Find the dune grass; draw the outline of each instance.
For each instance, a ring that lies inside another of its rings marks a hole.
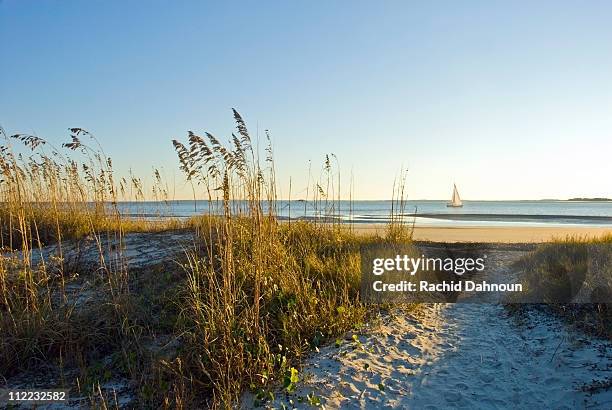
[[[612,235],[606,235],[598,238],[584,237],[569,237],[555,240],[549,243],[543,244],[521,261],[518,266],[525,272],[524,279],[529,298],[546,303],[546,307],[573,325],[591,333],[608,338],[612,338],[612,309],[610,304],[612,300]],[[594,303],[566,303],[570,300],[590,301]]]
[[[321,180],[308,189],[319,218],[309,222],[278,223],[275,213],[277,198],[272,146],[269,142],[262,155],[256,150],[241,116],[234,110],[237,132],[227,147],[210,133],[202,137],[190,132],[186,144],[173,140],[180,166],[194,193],[207,198],[208,215],[160,224],[141,218],[125,218],[116,205],[121,200],[144,200],[143,183],[137,178],[115,180],[112,162],[89,132],[73,127],[69,141],[59,150],[37,136],[1,134],[6,143],[0,148],[0,234],[4,251],[0,260],[0,374],[4,379],[45,366],[55,366],[61,375],[59,383],[88,398],[90,407],[113,408],[113,396],[104,392],[103,384],[118,377],[129,380],[140,407],[164,408],[234,407],[245,389],[252,389],[258,401],[265,401],[276,388],[292,389],[299,378],[300,361],[308,352],[371,319],[376,311],[360,302],[360,247],[372,241],[410,241],[410,233],[401,217],[392,217],[388,238],[358,236],[331,216],[340,212],[340,177],[328,155],[324,161]],[[193,246],[184,253],[144,269],[123,263],[124,238],[132,232],[160,231],[171,228],[194,236]],[[85,238],[95,243],[101,256],[95,267],[67,268],[63,252],[65,243]],[[82,305],[70,287],[89,283],[95,294],[91,303]],[[155,170],[154,199],[167,198],[167,188]],[[404,203],[402,181],[392,213],[402,215]],[[35,259],[47,244],[57,250],[51,259]]]
[[[142,200],[141,181],[136,178],[115,180],[111,159],[105,155],[93,136],[81,129],[73,128],[68,142],[60,150],[39,137],[19,134],[9,136],[1,128],[0,163],[0,243],[2,250],[0,257],[0,375],[5,379],[24,371],[53,365],[79,367],[85,372],[89,362],[128,345],[131,329],[127,319],[130,305],[128,271],[125,265],[100,258],[94,272],[69,268],[65,263],[63,250],[67,241],[90,237],[97,245],[102,256],[104,238],[114,237],[120,241],[127,232],[136,231],[145,232],[176,227],[177,221],[169,221],[165,224],[134,218],[123,218],[116,206],[118,200]],[[68,288],[81,280],[81,275],[99,283],[96,307],[77,308],[78,301],[69,295]],[[79,393],[95,395],[93,386],[84,386],[78,375],[74,380],[61,381],[70,387],[76,386]],[[46,245],[54,246],[54,255],[44,260],[39,257]],[[119,255],[122,248],[118,246],[110,252]]]

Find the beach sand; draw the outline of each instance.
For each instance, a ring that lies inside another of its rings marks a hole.
[[[519,320],[508,314],[500,304],[427,304],[413,314],[396,311],[392,318],[374,331],[357,335],[358,342],[347,336],[338,346],[326,346],[309,359],[301,373],[302,381],[293,395],[277,393],[275,402],[267,404],[267,408],[291,408],[290,400],[298,404],[298,397],[316,397],[328,409],[346,408],[351,409],[444,409],[449,408],[484,409],[571,409],[578,408],[609,409],[612,404],[612,390],[595,388],[600,383],[606,383],[612,361],[609,342],[591,338],[569,329],[557,319],[537,310],[530,311]],[[247,395],[242,402],[247,409],[252,399]]]
[[[493,227],[473,226],[451,227],[420,227],[416,226],[414,232],[414,239],[420,241],[447,242],[470,242],[503,243],[531,243],[546,242],[555,239],[562,239],[568,236],[589,237],[595,237],[607,234],[612,234],[612,227],[579,227],[575,226],[561,227],[556,226],[548,227]],[[387,225],[381,224],[354,224],[354,229],[359,234],[384,234]]]
[[[612,391],[609,387],[612,364],[612,342],[582,333],[542,309],[531,307],[513,314],[502,305],[493,303],[421,304],[416,310],[408,311],[398,308],[382,315],[380,324],[371,326],[358,333],[349,332],[335,344],[323,347],[309,357],[300,372],[300,380],[294,393],[277,391],[272,402],[266,403],[266,408],[291,408],[297,403],[297,408],[307,408],[304,402],[319,402],[329,409],[444,409],[449,408],[484,409],[572,409],[577,408],[612,409]],[[511,263],[526,254],[527,250],[513,245],[500,245],[488,251],[495,275],[511,275]],[[243,396],[243,408],[252,408],[253,396],[249,392]]]

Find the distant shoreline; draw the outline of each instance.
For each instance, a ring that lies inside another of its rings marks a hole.
[[[589,202],[608,202],[612,201],[612,199],[610,198],[571,198],[566,201],[570,201]]]

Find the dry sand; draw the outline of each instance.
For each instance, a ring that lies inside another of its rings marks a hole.
[[[340,347],[331,346],[324,348],[309,360],[301,375],[303,379],[294,394],[276,393],[276,402],[268,404],[269,408],[291,408],[290,399],[297,408],[307,408],[298,398],[314,394],[326,408],[373,409],[383,408],[428,409],[464,408],[469,409],[573,409],[577,408],[612,409],[612,391],[606,389],[587,391],[598,383],[609,383],[612,349],[609,342],[593,339],[567,329],[560,321],[541,311],[533,310],[518,318],[510,316],[500,304],[460,304],[427,304],[413,314],[398,312],[389,322],[370,334],[358,336],[359,342],[346,338]],[[246,397],[243,405],[249,407]]]
[[[420,227],[416,226],[414,232],[414,239],[421,241],[448,242],[476,242],[499,243],[526,243],[545,242],[557,238],[564,238],[568,236],[594,237],[612,233],[612,227],[554,227],[485,227],[481,226],[445,227]],[[386,228],[385,224],[355,224],[354,228],[357,233],[364,234],[384,233]]]
[[[351,409],[438,409],[455,408],[478,409],[572,409],[577,408],[612,409],[612,343],[577,331],[542,309],[532,307],[512,314],[499,303],[457,303],[452,304],[422,304],[417,310],[409,312],[398,308],[382,317],[382,324],[373,326],[357,335],[346,334],[340,344],[323,347],[306,361],[295,392],[288,394],[280,390],[276,392],[274,401],[266,404],[268,408],[308,408],[308,398],[319,400],[326,409],[346,408]],[[511,246],[500,246],[488,251],[495,274],[513,274],[510,265],[528,251]],[[243,397],[242,408],[252,408],[253,397],[247,394]]]

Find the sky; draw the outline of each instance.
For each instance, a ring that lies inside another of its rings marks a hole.
[[[408,169],[407,192],[411,199],[448,199],[455,181],[463,198],[500,200],[612,196],[612,2],[544,1],[430,1],[284,1],[207,2],[199,1],[60,1],[0,0],[0,125],[9,133],[32,133],[59,145],[68,139],[68,127],[82,127],[95,134],[121,174],[131,170],[151,182],[151,169],[158,166],[175,190],[175,198],[189,198],[191,194],[182,177],[170,139],[186,139],[187,131],[209,132],[226,141],[234,130],[232,107],[241,113],[254,137],[269,129],[273,141],[280,196],[287,198],[290,178],[293,198],[304,197],[310,160],[313,176],[318,177],[326,153],[338,157],[343,195],[347,196],[351,174],[354,181],[353,196],[359,199],[389,199],[394,179],[402,169]]]

